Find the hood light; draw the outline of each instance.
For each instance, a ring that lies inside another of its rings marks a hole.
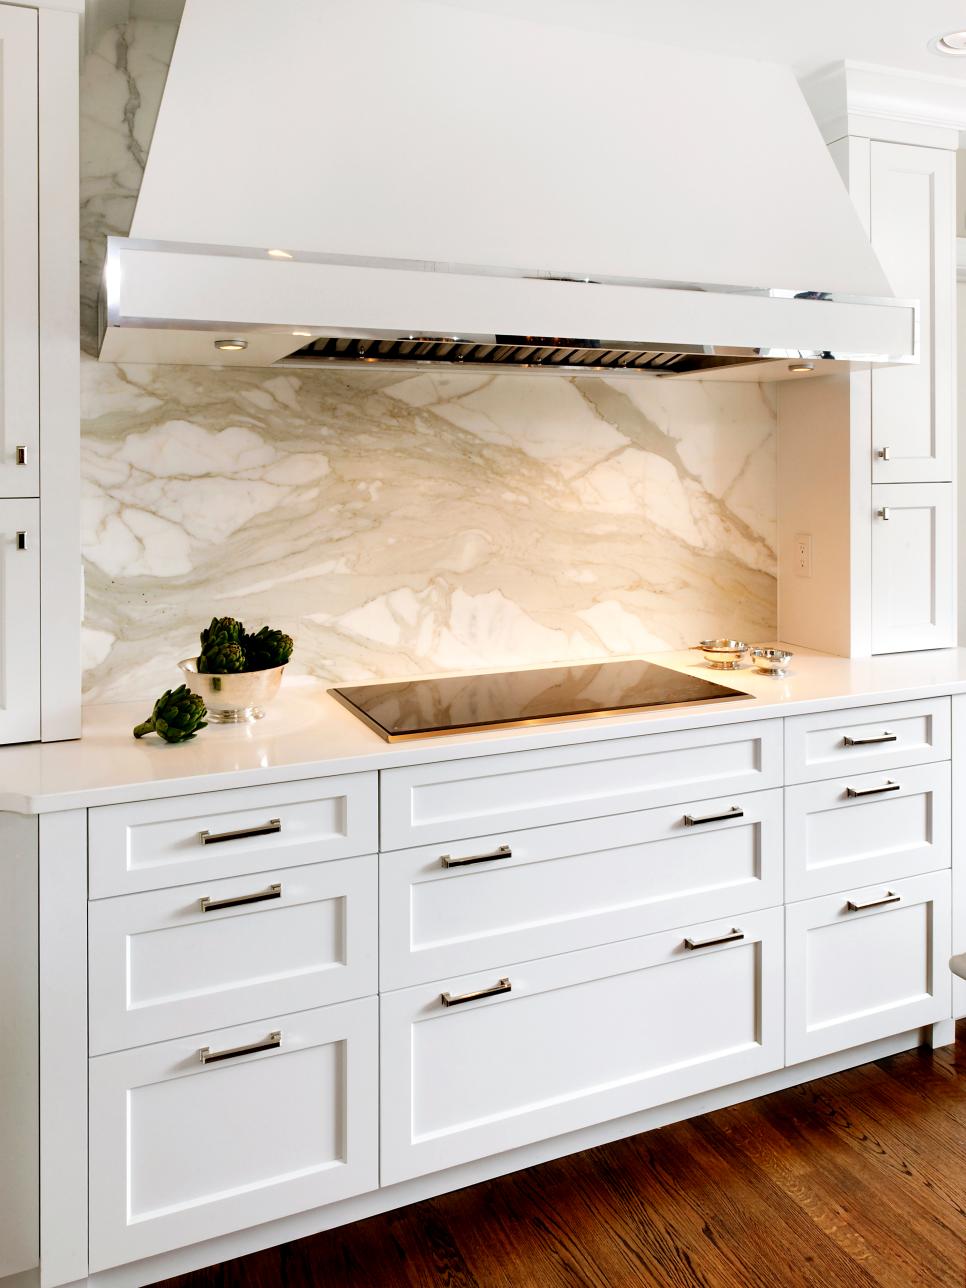
[[[276,248],[268,249],[267,254],[271,257],[278,259],[292,260],[293,256],[292,254],[282,249]]]
[[[960,30],[938,36],[930,43],[930,47],[936,52],[947,55],[958,56],[966,56],[966,30]]]
[[[800,374],[814,371],[814,365],[809,363],[790,363],[788,369],[790,373]]]
[[[300,330],[294,330],[291,334],[295,337],[302,337],[311,338],[312,334],[310,331]]]
[[[214,347],[221,352],[235,352],[247,350],[248,345],[248,341],[240,338],[232,339],[219,339],[214,341]]]

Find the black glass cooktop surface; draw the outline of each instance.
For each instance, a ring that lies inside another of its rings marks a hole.
[[[608,715],[633,710],[753,696],[748,693],[652,663],[636,660],[489,674],[422,679],[330,689],[333,696],[388,741],[508,725]]]

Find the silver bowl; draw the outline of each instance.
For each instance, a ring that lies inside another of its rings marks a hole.
[[[749,647],[745,642],[728,639],[703,640],[692,648],[702,652],[706,666],[718,669],[736,669],[740,667]]]
[[[777,678],[783,678],[787,673],[788,665],[793,656],[791,652],[779,649],[754,647],[750,651],[752,659],[759,673],[771,675]]]
[[[263,718],[265,714],[264,706],[274,698],[280,686],[284,665],[264,670],[221,675],[198,672],[196,657],[178,662],[188,688],[203,699],[207,708],[209,723],[247,723]]]

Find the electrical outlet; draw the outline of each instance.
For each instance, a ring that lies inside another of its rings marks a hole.
[[[812,577],[812,538],[810,534],[797,534],[794,539],[794,571],[797,576],[808,578]]]

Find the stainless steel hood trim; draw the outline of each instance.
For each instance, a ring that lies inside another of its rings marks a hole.
[[[270,261],[282,269],[299,263],[570,283],[576,285],[601,285],[738,296],[905,308],[914,314],[912,352],[908,354],[833,351],[810,348],[763,348],[660,341],[554,338],[555,347],[635,350],[668,354],[686,354],[744,358],[750,362],[797,359],[863,363],[908,364],[920,361],[921,338],[920,301],[822,291],[696,283],[491,266],[286,250],[286,258],[271,257],[266,248],[190,243],[108,236],[101,295],[102,333],[105,327],[192,331],[291,334],[294,328],[308,333],[304,339],[335,338],[397,341],[424,340],[436,343],[499,344],[494,334],[416,335],[406,330],[369,330],[362,328],[321,327],[296,321],[280,324],[238,319],[190,319],[122,316],[121,309],[121,253],[126,250]],[[378,366],[379,358],[325,359],[299,358],[296,349],[275,365],[326,365],[356,369],[368,362]],[[520,363],[490,364],[490,369],[590,374],[607,368]],[[396,369],[439,365],[439,360],[381,364]],[[613,368],[637,374],[657,374],[659,369]]]

